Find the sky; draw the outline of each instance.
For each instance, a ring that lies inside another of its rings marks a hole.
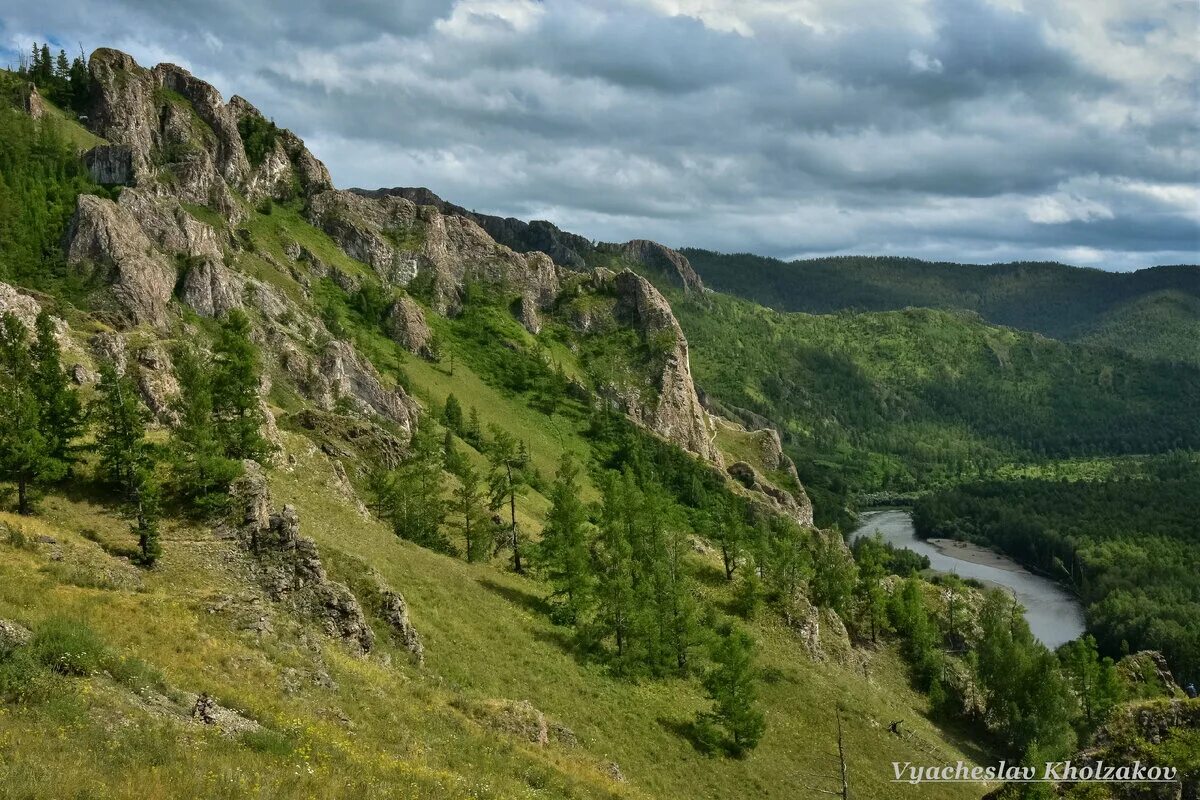
[[[843,254],[899,255],[953,261],[1055,260],[1113,270],[1200,260],[1200,3],[1190,0],[360,0],[245,3],[241,0],[66,0],[21,4],[0,3],[0,57],[10,63],[36,39],[75,53],[106,45],[130,52],[142,65],[173,61],[214,84],[227,97],[239,93],[278,123],[297,132],[328,166],[338,187],[426,186],[447,200],[486,213],[549,220],[568,230],[605,242],[648,237],[668,244],[791,258]]]

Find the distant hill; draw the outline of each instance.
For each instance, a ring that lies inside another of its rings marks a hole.
[[[990,322],[1070,341],[1087,339],[1119,346],[1138,355],[1162,355],[1160,349],[1106,334],[1104,330],[1150,313],[1160,330],[1154,340],[1164,344],[1184,336],[1200,319],[1195,310],[1200,296],[1200,265],[1159,266],[1128,273],[1116,273],[1049,262],[1021,262],[987,265],[974,265],[891,257],[841,257],[788,262],[750,254],[726,254],[688,248],[681,250],[707,285],[779,310],[827,313],[841,310],[886,311],[915,307],[973,310]],[[1154,312],[1133,303],[1161,292],[1172,292],[1173,302],[1155,301]]]

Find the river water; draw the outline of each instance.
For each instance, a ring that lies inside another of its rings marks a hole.
[[[1025,615],[1033,635],[1051,649],[1080,636],[1084,630],[1083,611],[1078,601],[1053,581],[1029,572],[1010,559],[997,556],[994,566],[974,563],[943,552],[933,545],[917,537],[909,512],[901,510],[884,510],[862,514],[862,523],[851,538],[873,534],[877,529],[885,540],[898,547],[904,547],[929,557],[932,569],[940,572],[953,573],[963,578],[974,578],[1008,588],[1025,608]]]

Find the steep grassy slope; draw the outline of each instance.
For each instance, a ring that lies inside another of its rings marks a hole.
[[[842,257],[788,262],[747,254],[724,254],[695,249],[682,250],[709,287],[736,295],[779,310],[826,314],[840,310],[887,311],[913,307],[972,310],[993,323],[1036,332],[1064,340],[1081,339],[1106,327],[1106,317],[1125,305],[1157,292],[1175,291],[1195,300],[1200,297],[1200,266],[1163,266],[1126,273],[1113,273],[1052,263],[1015,263],[984,266],[933,262],[891,257]],[[1111,343],[1132,346],[1130,352],[1145,353],[1148,343],[1126,343],[1114,338]],[[1185,317],[1193,325],[1198,317],[1193,308]]]
[[[924,721],[924,700],[906,687],[902,664],[887,650],[873,656],[868,678],[848,668],[809,661],[795,635],[770,618],[754,625],[767,675],[768,734],[754,755],[743,761],[702,756],[678,732],[705,703],[691,682],[635,684],[609,676],[601,666],[580,661],[563,645],[564,635],[540,609],[545,586],[488,565],[470,565],[403,542],[340,497],[330,461],[295,434],[285,440],[296,462],[270,475],[276,500],[296,503],[305,533],[314,536],[333,575],[353,585],[369,567],[403,590],[426,644],[426,666],[418,669],[379,629],[381,646],[367,661],[353,657],[332,642],[307,631],[262,596],[237,545],[204,527],[173,522],[166,531],[164,559],[153,572],[139,571],[114,554],[134,545],[125,522],[94,500],[56,496],[46,499],[39,519],[0,516],[0,615],[42,631],[52,617],[83,621],[130,666],[84,677],[56,678],[47,699],[4,707],[0,720],[0,781],[13,797],[45,797],[68,785],[107,797],[214,797],[375,796],[399,791],[411,797],[795,797],[799,783],[817,783],[837,766],[828,753],[833,698],[844,701],[852,781],[866,797],[902,797],[887,781],[886,761],[918,759],[922,748],[934,748],[948,759],[971,756]],[[476,722],[476,710],[497,699],[527,700],[573,731],[580,745],[527,743]],[[191,694],[202,691],[266,728],[224,738],[190,719]],[[946,786],[928,797],[975,797],[983,788]],[[916,731],[916,740],[888,734],[885,724],[900,717]],[[607,774],[609,760],[618,763],[627,782],[617,783]]]

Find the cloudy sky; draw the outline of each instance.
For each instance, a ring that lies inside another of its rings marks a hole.
[[[893,254],[964,261],[1052,259],[1113,269],[1200,260],[1199,5],[1193,0],[379,0],[248,3],[238,0],[58,0],[46,3],[4,3],[0,13],[0,47],[9,63],[35,39],[76,51],[109,45],[131,52],[142,64],[175,61],[215,84],[225,95],[240,94],[307,140],[341,186],[425,185],[445,198],[480,211],[545,220],[596,239],[652,238],[668,243],[788,257],[846,253]]]

